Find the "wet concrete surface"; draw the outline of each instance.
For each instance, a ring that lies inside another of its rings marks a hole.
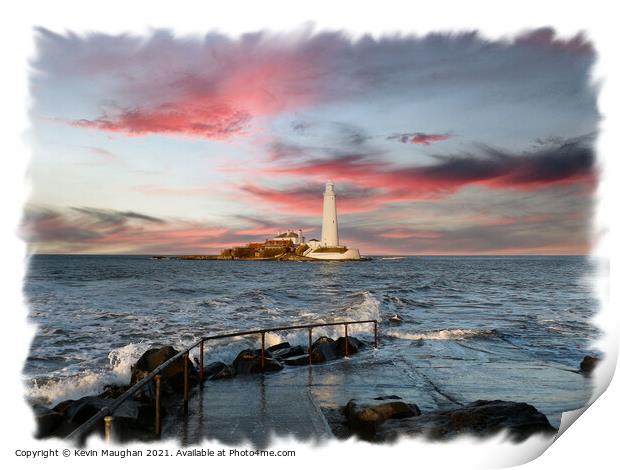
[[[164,424],[163,437],[175,437],[183,445],[197,444],[205,439],[216,439],[227,445],[237,445],[245,442],[259,448],[268,446],[271,435],[292,436],[302,441],[308,440],[319,441],[333,437],[321,408],[329,416],[353,398],[364,399],[388,395],[397,395],[407,402],[414,403],[424,412],[455,407],[481,399],[496,399],[529,403],[545,414],[553,426],[558,427],[562,412],[582,407],[591,395],[590,380],[561,365],[533,360],[525,356],[517,360],[505,358],[497,348],[493,351],[475,350],[455,344],[452,351],[440,358],[429,354],[422,346],[415,355],[410,349],[416,345],[408,345],[406,350],[389,343],[379,350],[368,348],[350,358],[309,366],[285,367],[284,371],[206,382],[203,390],[197,387],[192,391],[187,417],[179,410],[170,414]]]
[[[272,436],[293,436],[300,441],[329,439],[332,435],[330,429],[303,380],[280,380],[285,376],[305,375],[301,369],[298,374],[271,374],[246,376],[207,382],[203,388],[195,388],[190,396],[187,417],[179,408],[163,428],[162,437],[176,437],[182,445],[195,445],[206,439],[215,439],[227,445],[237,445],[246,442],[257,448],[267,447]]]

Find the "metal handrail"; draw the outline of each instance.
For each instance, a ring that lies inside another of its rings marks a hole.
[[[203,349],[205,341],[234,337],[260,334],[262,342],[261,355],[261,365],[264,369],[265,352],[264,341],[266,333],[289,330],[309,329],[309,365],[311,365],[312,341],[312,329],[330,326],[345,325],[345,338],[348,338],[348,325],[355,324],[374,323],[374,347],[378,348],[378,341],[377,320],[359,320],[355,321],[347,321],[286,326],[255,330],[249,330],[217,335],[205,336],[171,358],[161,364],[117,398],[110,406],[103,408],[67,436],[69,440],[80,440],[99,421],[105,418],[105,440],[110,440],[112,417],[114,412],[127,400],[156,378],[164,370],[173,363],[182,358],[185,358],[184,373],[184,406],[187,411],[188,389],[188,364],[189,352],[199,345],[201,350],[200,359],[200,382],[204,382],[204,358]],[[345,341],[345,356],[348,356],[348,341]],[[156,419],[156,431],[160,427]],[[159,396],[156,401],[159,402]]]
[[[290,326],[269,328],[268,329],[252,330],[245,331],[234,333],[229,333],[220,335],[208,336],[201,339],[207,340],[220,339],[232,337],[266,333],[279,331],[300,329],[317,328],[329,326],[335,326],[353,324],[372,323],[376,323],[378,320],[358,320],[356,321],[348,321],[324,323],[320,323]]]
[[[105,416],[113,414],[125,401],[139,391],[156,376],[160,372],[166,368],[172,363],[178,360],[195,347],[200,344],[202,340],[195,343],[184,351],[180,352],[158,366],[146,376],[131,387],[119,397],[108,407],[103,408],[84,423],[67,436],[69,440],[80,437],[86,432],[90,430],[94,424]]]

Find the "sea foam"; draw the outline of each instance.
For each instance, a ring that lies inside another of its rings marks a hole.
[[[395,331],[390,331],[387,335],[391,337],[415,341],[416,340],[462,340],[479,337],[490,337],[497,336],[497,332],[495,330],[473,329],[448,329],[446,330],[428,331],[424,332],[414,333]]]
[[[97,394],[102,392],[105,385],[110,384],[129,384],[131,376],[131,367],[150,346],[145,343],[132,343],[112,350],[108,355],[108,366],[102,370],[81,372],[73,375],[42,378],[36,378],[29,380],[30,385],[27,390],[27,400],[48,406],[54,406],[61,401],[80,398],[84,396]]]

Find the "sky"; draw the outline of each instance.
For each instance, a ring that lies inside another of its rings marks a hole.
[[[303,229],[307,237],[320,237],[322,194],[327,179],[335,182],[341,243],[359,248],[362,254],[443,255],[534,255],[587,254],[591,243],[591,221],[597,179],[595,145],[599,116],[591,71],[597,57],[592,44],[584,36],[559,37],[549,28],[491,41],[474,32],[349,37],[345,32],[304,29],[288,32],[259,31],[235,37],[210,32],[202,36],[183,36],[157,29],[147,36],[61,33],[40,28],[34,31],[38,53],[31,63],[31,127],[28,138],[32,151],[28,177],[31,188],[20,231],[31,253],[128,254],[201,254],[270,237],[286,229]]]

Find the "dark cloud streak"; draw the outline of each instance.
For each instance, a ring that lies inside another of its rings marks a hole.
[[[481,185],[490,187],[515,189],[524,191],[535,190],[549,186],[594,182],[594,153],[590,135],[520,153],[512,152],[485,145],[477,145],[473,151],[448,154],[434,154],[437,163],[423,166],[398,166],[385,162],[380,152],[370,149],[343,149],[338,152],[325,151],[320,158],[311,158],[304,161],[282,161],[279,167],[268,170],[276,174],[287,174],[318,178],[330,178],[367,188],[382,188],[388,191],[409,191],[412,199],[416,197],[456,191],[467,185]],[[296,147],[296,156],[305,154],[301,147]]]

